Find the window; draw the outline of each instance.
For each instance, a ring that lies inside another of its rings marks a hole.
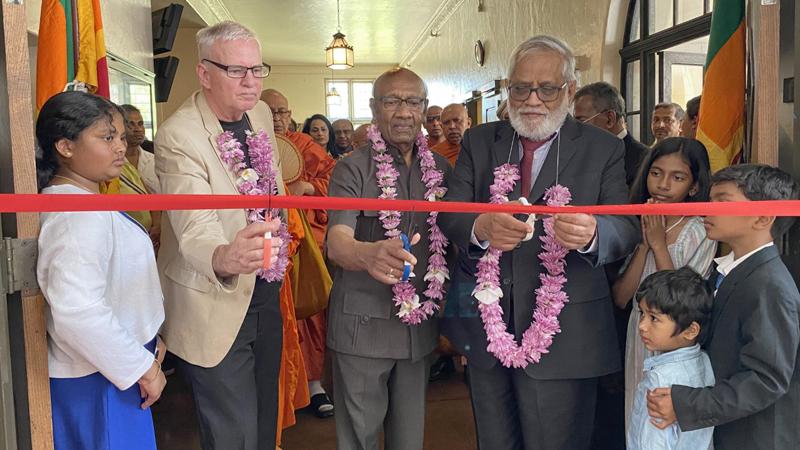
[[[626,101],[628,130],[635,138],[647,144],[653,142],[650,121],[654,105],[661,102],[673,102],[685,107],[686,101],[701,93],[703,78],[703,70],[708,44],[713,0],[630,0],[627,21],[624,46],[620,53],[622,57],[622,88]]]
[[[331,121],[339,119],[348,119],[355,124],[367,123],[371,121],[372,117],[372,113],[369,105],[369,101],[372,96],[372,91],[373,81],[369,80],[338,80],[326,79],[326,95],[331,92],[334,88],[339,95],[339,103],[326,101],[327,116]]]
[[[145,134],[148,140],[152,140],[155,133],[154,113],[155,109],[154,74],[146,70],[133,65],[113,54],[109,54],[109,71],[110,99],[119,105],[130,104],[138,108],[141,112],[145,129]]]

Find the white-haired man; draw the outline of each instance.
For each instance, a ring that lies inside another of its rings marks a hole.
[[[163,228],[159,263],[167,315],[163,331],[169,349],[179,357],[179,367],[191,386],[199,421],[201,444],[204,449],[275,449],[277,421],[278,385],[282,340],[282,320],[279,305],[280,282],[268,282],[254,275],[263,265],[265,232],[277,232],[281,213],[273,212],[274,219],[252,222],[246,210],[168,211]],[[269,67],[262,63],[261,47],[253,32],[236,22],[223,22],[197,32],[199,63],[196,70],[201,87],[160,128],[156,137],[156,169],[163,194],[238,194],[239,170],[230,168],[220,153],[220,140],[231,135],[229,145],[238,142],[244,152],[244,162],[266,180],[274,174],[279,193],[284,192],[277,152],[272,155],[275,174],[260,173],[264,165],[251,163],[256,147],[263,158],[267,147],[276,148],[271,111],[259,98]],[[266,133],[259,144],[251,150],[246,137],[248,131]],[[271,253],[274,259],[282,242],[273,237]]]
[[[555,214],[554,227],[556,240],[567,249],[565,290],[569,300],[557,316],[561,328],[538,363],[519,361],[524,368],[505,368],[487,348],[487,337],[473,292],[476,282],[476,262],[489,246],[503,251],[498,264],[498,283],[503,295],[498,300],[506,327],[518,343],[535,320],[554,314],[537,305],[536,290],[540,285],[539,274],[546,271],[538,258],[544,226],[537,222],[533,239],[524,240],[532,226],[508,214],[439,214],[441,230],[461,249],[446,303],[443,332],[469,359],[471,392],[479,449],[588,449],[590,445],[598,377],[619,370],[620,362],[608,283],[602,265],[623,257],[632,251],[640,235],[635,220],[628,217],[609,217],[580,214]],[[536,36],[519,45],[509,61],[509,121],[492,122],[467,130],[445,200],[488,203],[495,168],[509,162],[517,167],[521,177],[507,196],[512,201],[524,196],[532,204],[543,203],[544,190],[557,183],[570,189],[573,205],[585,205],[626,203],[623,142],[614,136],[574,120],[568,113],[576,85],[573,53],[564,41],[548,36]]]

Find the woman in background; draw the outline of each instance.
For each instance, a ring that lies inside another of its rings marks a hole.
[[[315,114],[305,121],[302,132],[311,136],[313,140],[327,151],[335,160],[340,156],[335,147],[335,137],[332,125],[328,119],[323,114]]]
[[[46,301],[48,356],[55,449],[156,449],[155,436],[150,407],[160,396],[167,382],[159,364],[166,350],[156,335],[164,319],[163,301],[152,243],[146,230],[125,212],[59,212],[41,214],[37,278]],[[122,111],[106,99],[87,93],[73,91],[56,94],[45,103],[37,119],[36,134],[41,153],[36,163],[43,194],[97,194],[101,183],[119,176],[125,163],[126,129]]]

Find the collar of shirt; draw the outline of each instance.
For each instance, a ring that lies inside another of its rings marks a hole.
[[[618,138],[620,139],[624,139],[628,134],[627,130],[624,127],[617,135]]]
[[[405,161],[400,151],[396,146],[386,143],[386,150],[389,155],[391,155],[396,164],[401,164],[405,166]],[[415,143],[412,149],[412,162],[416,160],[418,152],[418,148]],[[373,148],[371,152],[376,152]]]
[[[669,352],[665,352],[648,358],[644,360],[643,367],[644,370],[651,370],[656,367],[666,364],[679,362],[695,358],[701,351],[699,343],[691,346],[680,348]]]
[[[737,259],[734,259],[734,255],[732,251],[726,255],[715,259],[716,267],[717,272],[718,272],[724,276],[726,276],[734,269],[748,258],[759,251],[770,246],[774,245],[772,241],[744,255]]]

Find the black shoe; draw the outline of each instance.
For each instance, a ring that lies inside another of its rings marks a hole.
[[[441,356],[435,361],[431,367],[429,377],[429,381],[432,382],[449,378],[455,371],[455,365],[451,356]]]
[[[326,418],[334,416],[334,406],[329,398],[326,393],[320,393],[312,396],[310,400],[310,404],[309,407],[315,415],[319,418]]]

